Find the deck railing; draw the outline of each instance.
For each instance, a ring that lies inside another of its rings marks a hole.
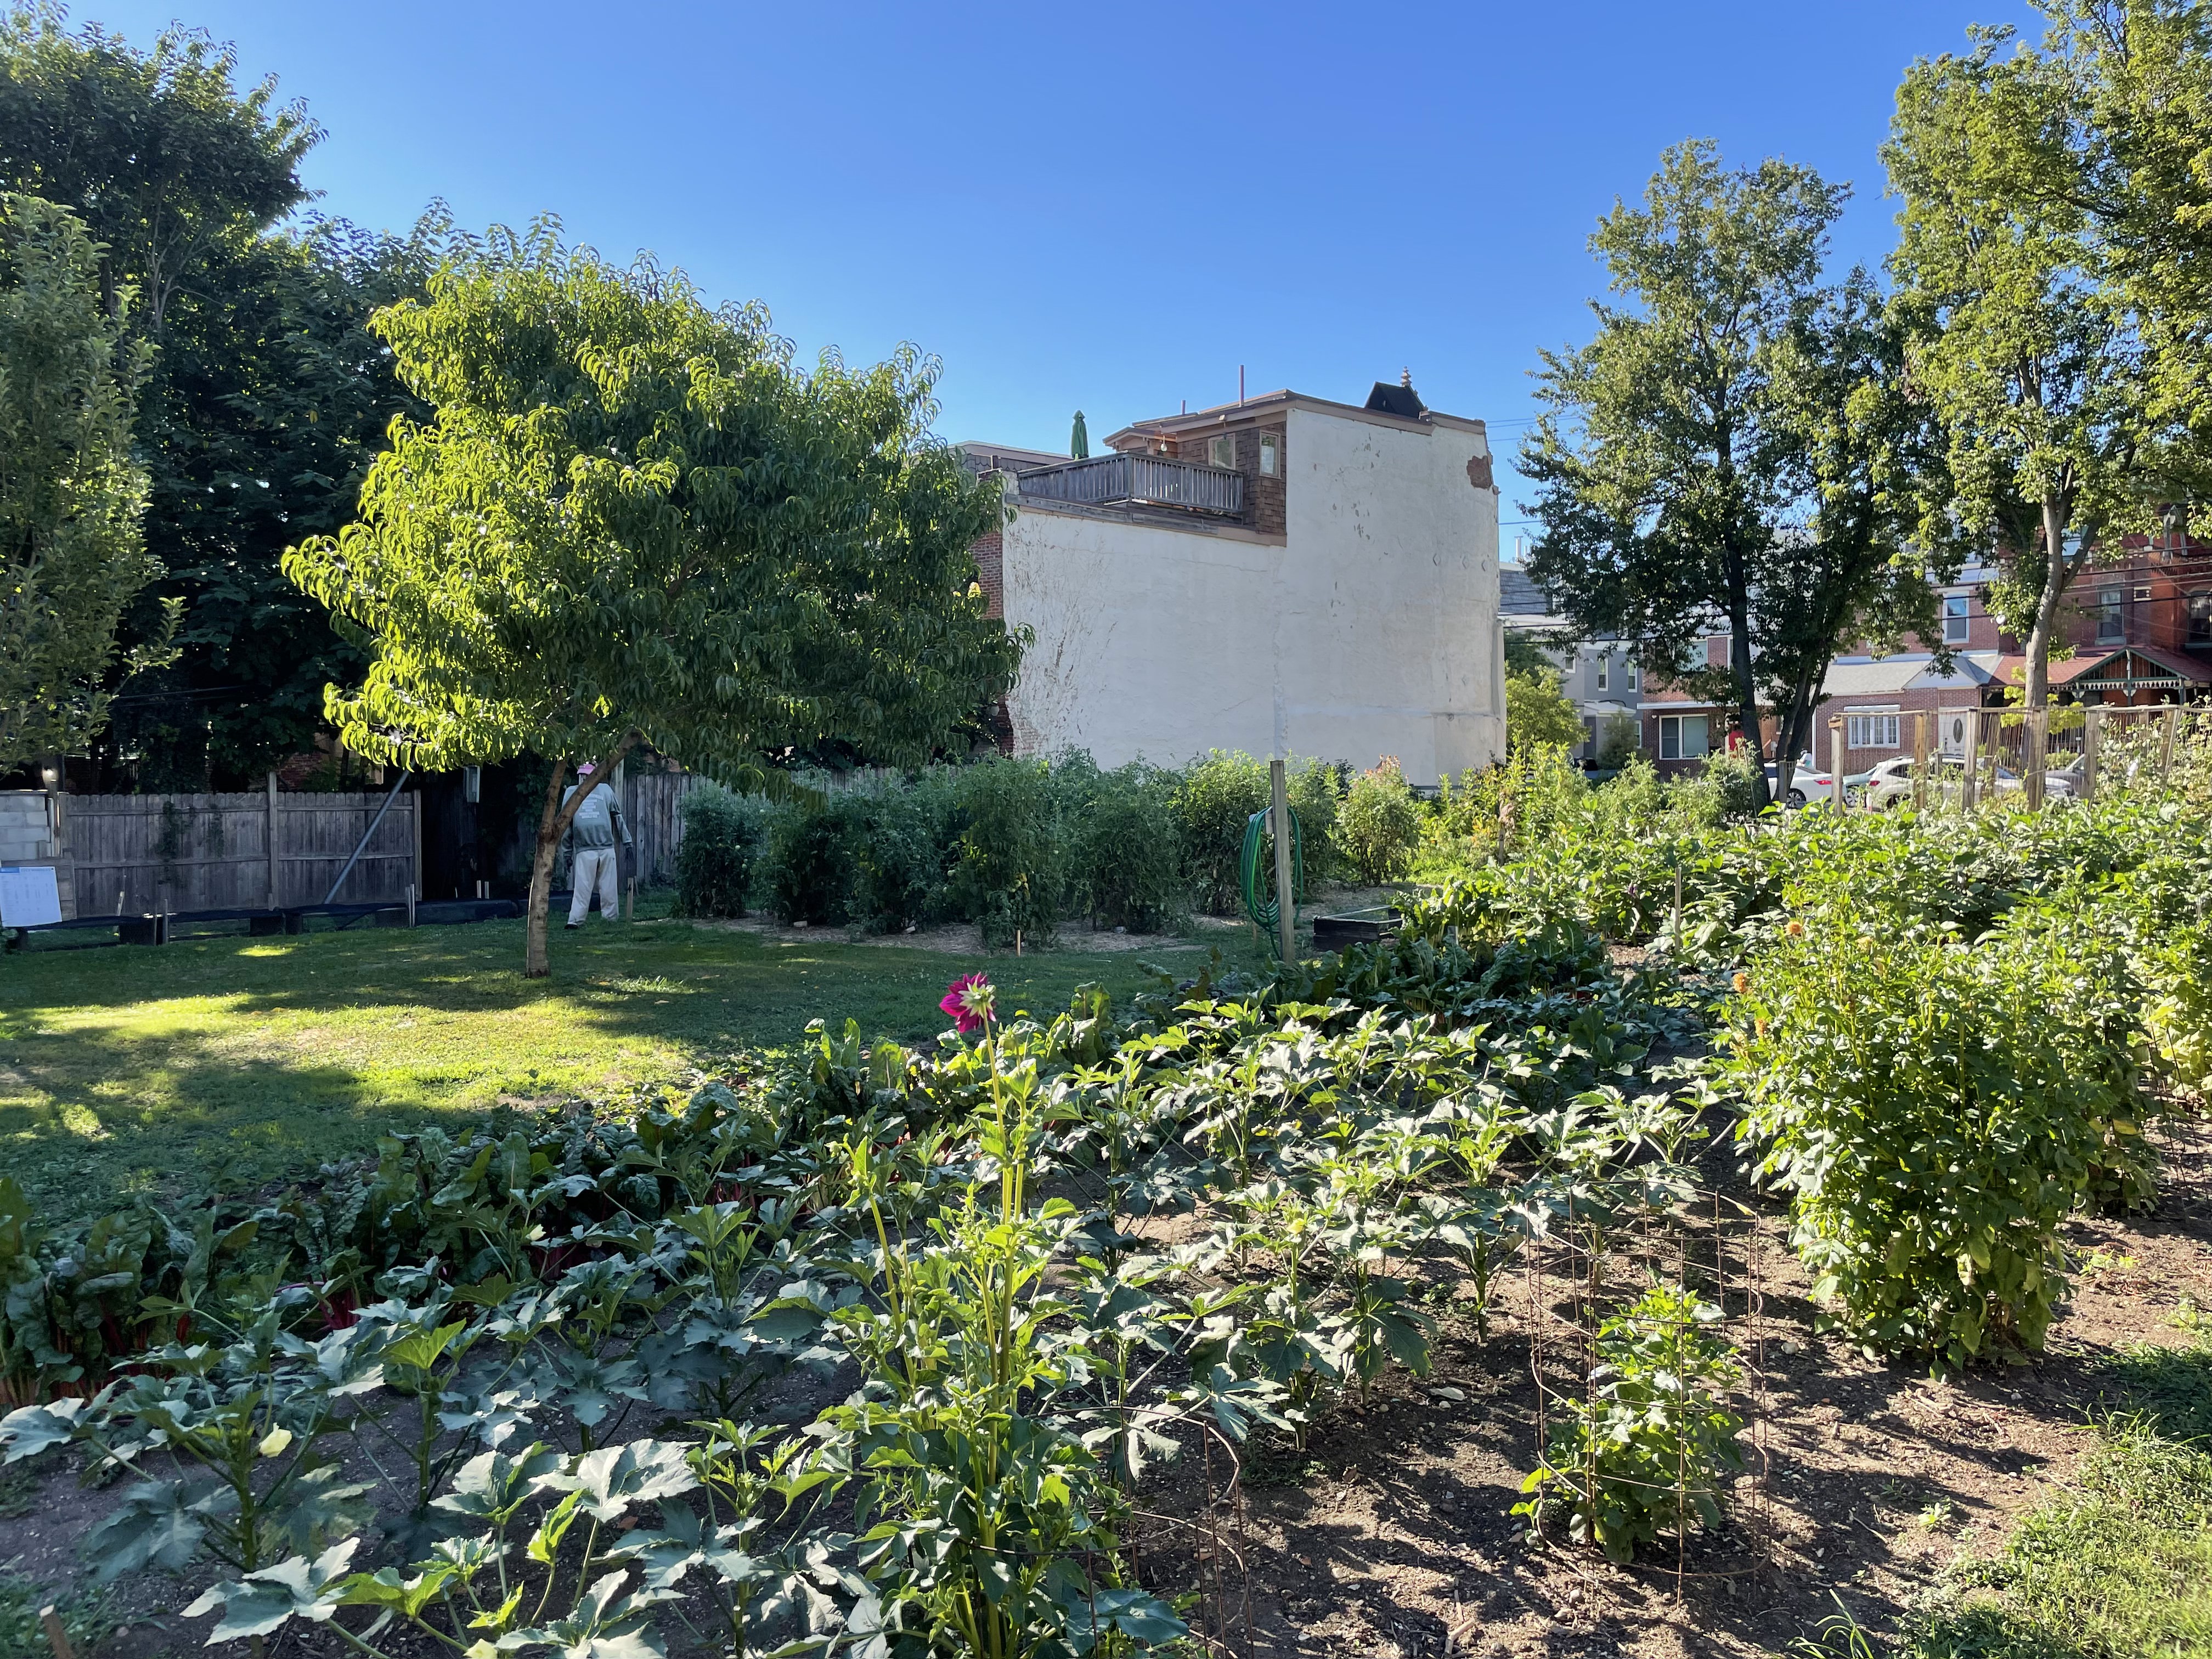
[[[1015,480],[1021,495],[1078,503],[1103,504],[1122,501],[1176,507],[1214,515],[1236,516],[1243,513],[1243,474],[1231,470],[1136,453],[1118,453],[1025,471]]]

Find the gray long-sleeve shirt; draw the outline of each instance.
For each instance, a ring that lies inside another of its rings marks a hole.
[[[572,851],[612,848],[617,843],[617,832],[623,847],[632,845],[632,836],[612,788],[603,781],[592,788],[571,823],[567,840]],[[563,794],[563,808],[575,796],[577,787],[571,785]]]

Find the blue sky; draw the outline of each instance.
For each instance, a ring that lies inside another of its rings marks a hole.
[[[1858,186],[1837,245],[1842,258],[1879,260],[1893,234],[1876,155],[1901,70],[1913,58],[1961,46],[1969,21],[2025,21],[2014,0],[1765,0],[1316,6],[1281,0],[1169,7],[611,4],[204,0],[189,13],[143,0],[78,0],[72,13],[147,43],[173,17],[235,43],[248,76],[273,70],[329,131],[306,166],[322,211],[400,229],[438,197],[470,228],[557,212],[571,236],[619,257],[648,247],[719,299],[763,299],[806,358],[833,343],[857,362],[909,339],[944,360],[942,434],[1061,449],[1078,406],[1096,436],[1133,419],[1234,398],[1240,363],[1254,392],[1281,386],[1352,401],[1406,366],[1431,406],[1489,420],[1505,458],[1529,415],[1528,374],[1539,348],[1581,339],[1598,277],[1584,240],[1617,195],[1638,193],[1666,144],[1710,136],[1732,162],[1778,154]]]

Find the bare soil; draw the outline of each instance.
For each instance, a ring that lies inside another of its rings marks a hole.
[[[1187,1458],[1146,1502],[1137,1541],[1142,1577],[1157,1590],[1200,1594],[1194,1620],[1240,1654],[1343,1656],[1740,1656],[1774,1653],[1837,1613],[1837,1596],[1871,1630],[1916,1601],[1955,1559],[1994,1549],[2021,1512],[2055,1492],[2089,1444],[2092,1418],[2122,1398],[2112,1363],[2136,1346],[2186,1346],[2176,1315],[2212,1301],[2212,1129],[2191,1121],[2172,1136],[2161,1199],[2150,1214],[2077,1222],[2068,1242],[2090,1262],[2038,1362],[1942,1378],[1867,1358],[1845,1342],[1815,1334],[1806,1277],[1789,1252],[1779,1206],[1766,1206],[1729,1252],[1750,1241],[1758,1277],[1748,1285],[1733,1264],[1726,1301],[1735,1336],[1758,1358],[1759,1385],[1739,1402],[1753,1454],[1719,1533],[1662,1539],[1652,1559],[1616,1567],[1595,1551],[1528,1539],[1525,1521],[1510,1515],[1539,1447],[1532,1334],[1555,1387],[1572,1387],[1563,1279],[1515,1278],[1494,1303],[1488,1341],[1449,1312],[1442,1318],[1430,1377],[1390,1373],[1365,1407],[1352,1404],[1314,1428],[1303,1452],[1280,1440],[1248,1451],[1241,1542],[1224,1457],[1206,1474]]]

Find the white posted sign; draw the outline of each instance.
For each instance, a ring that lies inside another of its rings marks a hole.
[[[62,919],[56,869],[51,866],[0,866],[0,926],[17,927],[58,923]]]

